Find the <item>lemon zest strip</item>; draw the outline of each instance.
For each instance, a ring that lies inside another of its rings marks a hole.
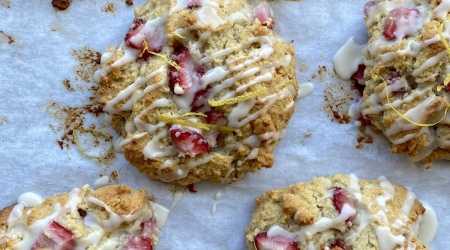
[[[442,118],[438,121],[435,123],[430,124],[422,123],[418,123],[413,121],[409,118],[403,114],[393,106],[390,100],[388,90],[388,86],[386,82],[382,76],[378,75],[383,81],[383,83],[385,87],[387,102],[391,108],[393,110],[401,117],[412,124],[413,124],[419,127],[429,127],[434,126],[438,124],[443,121],[447,114],[448,109],[450,108],[450,103],[445,109],[444,114]]]
[[[203,113],[191,112],[187,112],[186,114],[185,112],[182,116],[182,117],[191,116],[200,116],[207,117],[207,115]]]
[[[82,154],[91,158],[101,158],[107,155],[113,148],[112,137],[106,133],[102,131],[94,129],[88,128],[77,128],[73,130],[73,135],[74,141],[77,147]],[[94,135],[96,135],[104,137],[106,141],[108,141],[110,145],[106,151],[98,155],[92,154],[87,153],[85,149],[82,147],[78,137],[77,132],[82,133],[91,133]]]
[[[448,55],[450,55],[450,47],[448,43],[443,34],[443,29],[445,21],[443,21],[441,25],[439,27],[438,31],[441,42],[443,43],[447,51]],[[450,73],[445,77],[444,82],[444,86],[447,86],[450,81]],[[436,90],[441,91],[442,88],[439,88]],[[447,20],[450,20],[448,17]]]
[[[175,32],[170,33],[177,37],[182,38],[180,39],[184,39],[187,38],[183,36],[174,31]]]
[[[205,130],[217,130],[221,131],[230,132],[235,131],[231,128],[226,126],[222,126],[213,124],[208,124],[204,123],[194,122],[174,117],[167,116],[160,114],[159,113],[158,118],[158,119],[162,121],[167,123],[178,124],[184,126],[193,127]]]
[[[268,90],[264,87],[261,88],[255,91],[247,93],[243,95],[234,97],[232,98],[221,100],[208,100],[209,105],[213,107],[235,104],[236,103],[245,101],[256,97],[266,92]]]
[[[151,51],[149,49],[148,44],[146,40],[144,40],[143,43],[144,48],[143,49],[139,56],[140,57],[146,52],[150,53],[151,54],[159,57],[163,59],[164,60],[178,71],[182,68],[178,65],[172,60],[166,57],[165,55]]]

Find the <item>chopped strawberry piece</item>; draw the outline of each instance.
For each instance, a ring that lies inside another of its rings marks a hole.
[[[365,16],[366,15],[367,16],[368,14],[372,9],[375,4],[375,1],[373,0],[371,1],[366,2],[363,8],[363,12]]]
[[[275,19],[274,19],[272,10],[270,6],[267,2],[263,2],[254,8],[253,12],[253,16],[260,21],[260,22],[263,26],[267,26],[270,30],[271,29],[274,27],[275,23]]]
[[[174,125],[170,129],[170,134],[173,142],[175,146],[181,154],[188,155],[194,157],[197,155],[205,153],[209,151],[209,144],[207,140],[203,136],[203,135],[197,132]]]
[[[207,122],[208,124],[225,125],[227,122],[227,120],[223,113],[219,111],[215,111],[214,110],[206,112],[205,111],[205,115],[207,115]]]
[[[83,220],[86,216],[87,214],[87,212],[81,209],[78,209],[78,212],[81,218],[82,216]]]
[[[187,187],[190,193],[196,193],[197,192],[194,186],[194,184],[191,184],[187,185]]]
[[[389,40],[394,40],[398,38],[402,38],[406,35],[408,35],[416,31],[417,29],[420,13],[417,9],[411,9],[399,7],[390,11],[386,19],[385,25],[383,33],[384,37]]]
[[[359,117],[358,121],[361,122],[361,126],[365,126],[365,127],[369,126],[373,126],[372,120],[369,119],[369,118],[361,116],[362,117]]]
[[[188,0],[187,5],[188,8],[196,8],[201,7],[201,5],[200,0]]]
[[[148,238],[139,236],[126,236],[120,239],[124,240],[121,244],[120,249],[123,250],[151,250],[153,249],[152,245],[152,241]]]
[[[124,40],[127,46],[128,46],[135,49],[141,49],[142,47],[142,43],[138,44],[133,43],[130,39],[138,34],[140,34],[139,33],[143,27],[144,23],[143,19],[142,19],[139,18],[134,20],[132,25],[128,32],[126,34]]]
[[[450,83],[448,83],[445,87],[445,91],[448,92],[450,92]]]
[[[141,231],[140,235],[144,237],[151,238],[154,233],[155,233],[156,228],[155,221],[152,219],[150,219],[141,223]]]
[[[39,236],[34,244],[31,249],[34,250],[46,248],[44,249],[51,249],[70,250],[75,248],[76,242],[73,234],[58,223],[54,221],[51,221],[44,230],[44,232]]]
[[[351,79],[355,81],[356,83],[360,85],[364,85],[365,83],[364,75],[364,71],[366,67],[364,64],[359,64],[358,67],[357,71],[351,76]]]
[[[208,105],[207,101],[208,97],[208,94],[211,88],[212,87],[208,85],[205,89],[197,91],[195,94],[194,99],[191,105],[191,110],[192,112],[196,112],[200,110],[207,105]]]
[[[341,213],[343,208],[344,204],[348,204],[350,207],[355,208],[356,206],[356,200],[349,192],[342,188],[338,187],[337,187],[333,189],[333,204],[338,212]],[[350,217],[346,219],[346,222],[353,220],[354,216],[350,216]]]
[[[206,73],[207,69],[205,65],[200,65],[199,67],[198,65],[197,72],[200,77],[204,75]]]
[[[156,28],[152,27],[145,27],[145,23],[143,19],[137,18],[139,19],[135,19],[130,29],[125,36],[124,40],[126,45],[131,48],[140,50],[142,52],[141,58],[145,59],[152,55],[147,51],[158,52],[162,49],[164,41],[164,35],[162,31]],[[143,44],[145,40],[147,47]]]
[[[298,250],[298,246],[296,242],[293,240],[280,236],[268,237],[266,232],[264,232],[259,234],[255,237],[255,241],[256,249],[259,250]]]
[[[332,249],[337,249],[346,250],[346,249],[344,241],[340,240],[341,239],[337,239],[333,244],[331,244],[329,248]]]
[[[171,66],[169,69],[169,85],[171,92],[179,95],[184,93],[188,89],[195,85],[195,86],[199,86],[199,80],[201,76],[197,69],[196,65],[187,47],[180,47],[173,52],[172,58],[176,64],[181,68],[178,70],[174,67]]]
[[[398,79],[399,81],[400,76],[398,74],[394,73],[395,74],[392,74],[386,77],[386,83],[387,85],[391,85],[395,83]]]

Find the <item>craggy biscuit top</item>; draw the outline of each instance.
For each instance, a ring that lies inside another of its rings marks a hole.
[[[249,226],[245,231],[249,249],[265,249],[270,246],[279,249],[368,249],[428,249],[417,237],[425,209],[413,193],[404,187],[394,184],[383,178],[376,180],[360,180],[353,175],[337,175],[326,178],[316,178],[308,183],[298,183],[281,189],[269,190],[256,199],[256,208]]]
[[[450,0],[395,0],[389,1],[381,0],[367,2],[364,7],[366,26],[370,37],[365,50],[365,60],[354,77],[361,84],[365,85],[362,101],[360,105],[363,123],[372,124],[386,136],[392,143],[391,152],[408,155],[413,161],[420,161],[428,166],[435,160],[450,159],[450,113],[448,113],[450,94],[449,76],[450,72],[448,41],[450,37],[449,19]]]
[[[295,74],[293,46],[282,40],[272,29],[275,22],[269,5],[264,2],[257,6],[251,6],[246,1],[204,0],[150,1],[135,10],[136,17],[122,44],[118,47],[111,47],[102,56],[102,69],[95,74],[100,86],[99,92],[104,109],[111,117],[112,125],[123,137],[119,145],[128,161],[142,172],[162,181],[189,184],[204,179],[220,182],[229,182],[242,178],[245,172],[273,166],[273,148],[284,135],[284,130],[294,110],[294,100],[297,96],[298,86]]]
[[[24,201],[0,211],[0,249],[113,249],[135,247],[142,249],[152,249],[156,244],[159,230],[156,226],[157,222],[161,223],[152,210],[152,205],[148,200],[146,190],[139,191],[122,185],[104,187],[97,190],[92,190],[85,186],[81,188],[75,188],[68,194],[59,194],[48,198],[35,206]]]

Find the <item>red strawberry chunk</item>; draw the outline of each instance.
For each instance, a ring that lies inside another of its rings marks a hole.
[[[227,124],[227,120],[223,113],[219,111],[215,111],[214,110],[206,112],[205,111],[205,115],[207,115],[207,123],[210,124],[223,125]]]
[[[340,240],[341,239],[337,239],[333,244],[331,244],[329,248],[332,249],[337,249],[346,250],[346,249],[344,241]]]
[[[209,144],[207,140],[203,136],[203,135],[195,131],[188,129],[182,128],[179,126],[175,125],[170,128],[170,134],[173,142],[175,146],[181,154],[188,155],[192,157],[205,153],[209,151]]]
[[[201,5],[200,0],[188,0],[187,5],[188,8],[194,8],[201,7]]]
[[[164,42],[164,32],[154,27],[146,27],[143,19],[137,18],[139,19],[135,19],[130,29],[125,36],[124,40],[126,45],[131,48],[139,50],[144,53],[140,56],[144,59],[151,55],[146,49],[144,52],[145,47],[144,44],[144,40],[147,44],[147,49],[153,52],[158,52],[162,49]]]
[[[267,26],[270,30],[271,29],[274,27],[275,23],[275,19],[274,19],[272,10],[270,6],[267,2],[263,2],[254,8],[253,12],[253,16],[260,21],[260,22],[263,26]]]
[[[375,4],[375,1],[373,0],[366,2],[363,8],[363,12],[365,16],[366,15],[367,16],[368,14],[372,9]]]
[[[385,25],[383,33],[384,37],[388,40],[394,40],[398,38],[402,38],[406,35],[408,35],[416,31],[417,29],[420,13],[417,9],[411,9],[399,7],[390,11],[386,19]]]
[[[34,250],[46,248],[47,249],[71,250],[75,248],[76,242],[73,234],[58,223],[54,221],[51,221],[44,230],[44,232],[39,236],[34,244],[31,249]]]
[[[192,112],[196,112],[208,105],[207,101],[208,97],[208,93],[211,88],[212,87],[208,85],[205,89],[197,91],[195,94],[194,99],[191,105],[191,110]]]
[[[445,91],[448,92],[450,92],[450,83],[448,83],[445,87]]]
[[[122,250],[151,250],[153,249],[152,245],[152,241],[148,238],[139,236],[125,236],[121,238],[122,242],[120,248]]]
[[[337,187],[333,189],[333,204],[340,215],[344,206],[344,204],[348,204],[350,207],[355,208],[356,206],[356,200],[349,192],[342,188],[338,187]],[[354,216],[350,216],[350,217],[346,219],[346,222],[351,222],[349,221],[353,220]]]
[[[171,66],[169,69],[169,86],[172,93],[179,94],[183,94],[185,90],[190,89],[194,84],[199,86],[199,78],[200,78],[199,74],[196,70],[196,66],[193,60],[189,51],[186,47],[180,47],[173,53],[172,58],[176,64],[181,68],[178,70],[174,67]]]
[[[78,209],[78,212],[81,218],[82,216],[83,220],[87,215],[87,212],[81,209]]]
[[[190,193],[197,193],[196,189],[195,188],[194,184],[191,184],[187,185],[187,187]]]
[[[138,34],[140,34],[139,33],[143,27],[144,23],[143,19],[142,19],[139,18],[134,20],[132,25],[128,32],[126,34],[124,40],[127,46],[132,47],[130,48],[138,49],[142,48],[142,43],[138,44],[133,43],[130,39]]]
[[[156,228],[155,221],[152,219],[145,221],[141,223],[141,231],[140,235],[147,238],[151,238],[152,236],[155,232]]]
[[[256,249],[259,250],[298,250],[298,246],[296,242],[294,240],[281,236],[268,237],[267,233],[265,232],[259,234],[255,237],[255,241]]]
[[[360,64],[359,63],[357,71],[351,76],[352,81],[353,80],[357,82],[356,83],[360,85],[364,85],[365,83],[364,75],[364,71],[366,67],[364,64]]]

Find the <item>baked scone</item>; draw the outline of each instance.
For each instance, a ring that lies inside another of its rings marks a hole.
[[[230,182],[241,179],[247,171],[253,172],[263,167],[271,167],[274,161],[273,152],[276,145],[284,135],[285,128],[294,111],[298,87],[295,71],[293,46],[280,38],[272,29],[275,21],[269,5],[264,2],[257,6],[250,5],[244,0],[174,0],[166,1],[148,0],[146,4],[135,9],[135,19],[122,44],[118,47],[110,47],[102,56],[102,69],[96,73],[103,109],[111,118],[112,125],[123,137],[119,145],[126,159],[141,172],[159,180],[185,185],[208,179],[217,182]]]
[[[365,121],[372,124],[386,136],[393,143],[389,150],[394,153],[408,155],[413,161],[420,161],[429,167],[433,161],[450,158],[450,115],[447,111],[450,98],[450,86],[446,78],[450,72],[449,56],[445,46],[450,36],[449,31],[450,23],[446,21],[450,10],[447,1],[433,0],[422,0],[412,1],[396,0],[390,1],[379,0],[367,2],[364,7],[366,26],[370,37],[365,54],[365,87],[361,107],[361,111]]]
[[[413,193],[402,186],[391,183],[384,178],[377,180],[359,180],[354,174],[348,175],[341,174],[328,177],[315,178],[311,182],[295,184],[284,188],[267,191],[256,199],[256,206],[249,227],[245,230],[248,249],[332,249],[336,250],[367,249],[428,249],[417,237],[420,222],[425,209]]]
[[[86,186],[79,188],[74,188],[69,194],[65,193],[52,196],[34,207],[27,207],[23,202],[0,211],[0,249],[141,249],[153,249],[158,240],[157,236],[159,229],[155,226],[162,221],[153,212],[152,204],[148,201],[146,189],[139,191],[123,185],[115,185],[92,190]]]

